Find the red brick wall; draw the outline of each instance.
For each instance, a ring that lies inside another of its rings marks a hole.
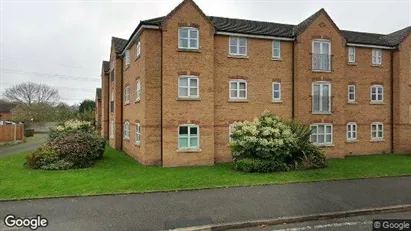
[[[11,118],[11,113],[0,112],[0,120],[10,120]]]

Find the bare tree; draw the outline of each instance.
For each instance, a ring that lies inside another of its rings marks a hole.
[[[30,82],[23,82],[25,83],[18,84],[6,89],[4,93],[4,97],[8,100],[12,102],[24,104],[30,106],[33,104],[43,104],[43,103],[52,105],[56,103],[59,99],[58,89],[52,87],[45,84],[42,84]]]

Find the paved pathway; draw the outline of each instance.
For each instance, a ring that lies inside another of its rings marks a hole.
[[[85,230],[89,231],[98,230],[156,230],[195,225],[200,225],[250,220],[269,219],[287,216],[307,215],[311,214],[407,204],[411,204],[411,177],[400,177],[396,178],[390,178],[342,181],[249,187],[162,193],[153,193],[111,196],[102,196],[16,201],[0,202],[0,218],[11,213],[19,216],[28,217],[40,214],[49,220],[50,225],[46,230]]]
[[[27,142],[16,145],[5,147],[0,147],[0,158],[8,155],[20,153],[28,151],[33,150],[46,142],[47,138],[47,134],[35,134],[35,136],[33,137],[28,138]]]

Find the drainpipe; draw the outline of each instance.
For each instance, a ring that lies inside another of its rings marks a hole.
[[[292,95],[291,99],[292,103],[292,120],[296,119],[295,118],[295,50],[296,40],[294,40],[292,48],[292,80],[291,78],[292,85]]]
[[[390,70],[391,94],[391,153],[394,153],[394,72],[393,74],[394,66],[394,62],[393,64],[394,58],[393,59],[394,54],[394,50],[393,50],[391,52],[390,50],[390,55],[391,61]]]
[[[161,166],[163,166],[163,32],[160,26],[161,40],[161,53],[160,72],[160,114],[160,146],[161,162]]]

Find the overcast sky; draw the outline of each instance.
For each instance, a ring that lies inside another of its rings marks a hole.
[[[156,0],[110,1],[37,1],[0,0],[0,94],[6,88],[25,81],[31,81],[48,84],[57,87],[63,101],[70,104],[77,103],[86,98],[94,99],[96,87],[100,87],[100,73],[102,60],[108,60],[111,36],[128,39],[140,20],[152,18],[165,15],[181,2],[181,0]],[[340,0],[336,1],[326,0],[321,1],[237,0],[195,0],[206,15],[269,21],[282,23],[297,24],[321,8],[325,9],[340,29],[379,33],[389,33],[411,25],[411,0],[391,1],[356,1]]]

